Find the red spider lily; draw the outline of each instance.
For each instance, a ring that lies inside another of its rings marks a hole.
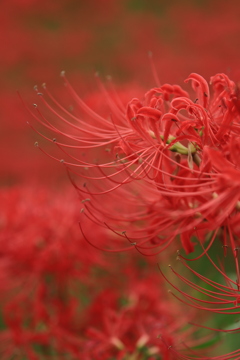
[[[54,343],[60,352],[65,352],[68,348],[74,349],[81,342],[78,336],[74,334],[73,329],[76,325],[76,315],[78,307],[82,304],[72,294],[76,285],[81,296],[81,288],[87,282],[90,289],[92,285],[88,277],[95,266],[106,267],[106,262],[100,253],[96,253],[84,243],[80,236],[77,224],[78,216],[78,203],[70,190],[66,190],[61,193],[41,188],[20,188],[2,189],[0,193],[1,201],[0,223],[1,229],[0,242],[1,246],[0,255],[0,297],[1,311],[6,329],[1,329],[0,338],[0,353],[2,359],[9,359],[12,355],[17,359],[22,359],[24,355],[33,360],[42,358],[32,349],[35,345],[45,351],[49,352]],[[104,239],[104,235],[101,231],[97,233],[100,241]],[[73,195],[72,201],[69,201]]]
[[[237,181],[232,182],[232,176],[237,180],[238,169],[236,150],[238,151],[239,117],[235,84],[225,74],[218,74],[211,78],[213,93],[212,97],[207,83],[199,74],[191,74],[185,82],[191,81],[197,97],[192,101],[189,94],[179,86],[166,84],[150,90],[146,93],[142,101],[134,98],[124,107],[115,92],[108,92],[98,79],[99,86],[112,114],[109,119],[96,113],[80,98],[62,73],[66,86],[84,114],[80,117],[71,113],[58,103],[44,86],[49,102],[39,93],[41,100],[49,112],[58,118],[58,124],[50,122],[44,111],[37,108],[33,116],[49,130],[58,135],[53,141],[57,147],[64,155],[64,159],[60,160],[64,165],[72,182],[84,204],[84,213],[95,223],[101,226],[106,226],[122,239],[128,240],[131,244],[122,248],[127,250],[135,246],[138,251],[146,255],[154,253],[154,249],[159,248],[158,253],[174,242],[180,233],[183,246],[187,253],[195,249],[190,237],[197,231],[202,234],[202,240],[208,232],[226,226],[229,230],[231,248],[235,251],[235,234],[229,224],[233,224],[238,208],[239,194]],[[84,180],[83,188],[77,184],[73,176]],[[45,139],[52,141],[48,136],[42,135]],[[56,156],[48,155],[56,160]],[[228,176],[223,172],[227,170]]]
[[[148,276],[140,281],[133,280],[128,281],[129,291],[125,290],[121,292],[125,299],[126,304],[121,307],[117,304],[120,294],[113,290],[103,292],[93,303],[90,310],[90,317],[87,321],[86,341],[85,352],[89,355],[89,359],[93,358],[98,359],[108,359],[112,356],[118,354],[118,359],[124,359],[128,356],[135,356],[136,359],[161,357],[166,360],[175,359],[178,352],[183,354],[187,349],[186,342],[193,347],[200,343],[206,341],[208,337],[203,337],[201,340],[195,336],[193,328],[187,326],[184,331],[183,328],[186,323],[184,313],[175,305],[170,303],[161,296],[161,291],[157,284],[157,278]],[[189,313],[189,316],[196,316],[192,314]]]

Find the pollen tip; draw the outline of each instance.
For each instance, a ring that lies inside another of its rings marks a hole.
[[[43,93],[39,92],[36,94],[39,96],[43,96]]]
[[[63,77],[65,76],[65,71],[63,70],[60,72],[60,76]]]
[[[63,164],[64,163],[64,159],[61,159],[60,162],[61,163]]]
[[[37,108],[37,104],[35,103],[32,104],[34,108]]]
[[[99,71],[96,71],[94,75],[96,76],[94,77],[99,77],[100,76]]]
[[[36,147],[38,147],[38,145],[39,145],[37,141],[34,143],[35,148]]]
[[[55,144],[57,140],[58,139],[54,138],[52,140]]]
[[[46,89],[46,83],[43,83],[42,86],[42,88]]]
[[[83,207],[80,211],[80,213],[83,213],[85,210]]]
[[[112,80],[112,76],[111,75],[107,75],[106,78],[109,82],[110,81]]]
[[[34,90],[34,91],[38,92],[38,86],[36,85],[35,84],[33,88]]]

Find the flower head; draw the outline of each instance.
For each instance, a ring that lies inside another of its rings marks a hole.
[[[194,250],[192,238],[198,231],[203,240],[210,231],[217,231],[223,226],[228,228],[229,233],[233,234],[232,225],[238,214],[239,191],[238,186],[238,158],[239,110],[236,85],[224,74],[217,74],[211,78],[213,92],[211,96],[208,84],[200,75],[192,73],[185,81],[191,83],[196,96],[187,92],[177,85],[166,84],[149,90],[142,99],[134,98],[124,106],[115,92],[107,91],[103,84],[98,80],[101,91],[100,97],[108,103],[110,116],[105,118],[92,110],[76,93],[68,81],[64,73],[61,73],[68,89],[83,113],[82,118],[75,116],[58,103],[44,86],[52,106],[41,93],[40,98],[49,111],[58,118],[58,125],[53,125],[38,107],[35,117],[39,122],[59,137],[53,140],[58,149],[64,153],[63,163],[73,184],[84,204],[83,213],[96,224],[105,226],[121,239],[129,242],[131,246],[121,246],[125,250],[135,247],[140,252],[147,255],[161,251],[171,245],[180,234],[183,247],[188,253]],[[235,252],[234,234],[229,242]],[[77,177],[84,181],[83,185],[78,185]],[[47,140],[52,140],[44,135]]]

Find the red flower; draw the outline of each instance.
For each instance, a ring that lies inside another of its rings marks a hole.
[[[115,92],[108,92],[103,85],[99,83],[102,92],[99,96],[107,102],[112,115],[108,119],[94,112],[76,93],[62,72],[68,89],[85,115],[77,117],[60,105],[44,87],[53,105],[47,102],[43,96],[39,94],[42,101],[51,113],[58,117],[59,126],[53,125],[37,107],[37,114],[32,113],[40,123],[58,135],[54,142],[64,155],[64,164],[71,181],[77,190],[84,204],[84,214],[99,226],[106,226],[121,238],[127,240],[142,254],[151,254],[152,250],[159,247],[161,251],[174,242],[179,233],[186,252],[191,252],[194,248],[191,238],[198,230],[204,237],[209,231],[218,229],[227,222],[231,221],[236,212],[239,195],[233,182],[229,181],[223,185],[223,178],[220,157],[225,158],[230,169],[235,167],[236,177],[238,170],[235,163],[237,145],[239,113],[236,103],[236,86],[225,74],[219,74],[211,78],[214,93],[211,97],[207,82],[199,74],[191,74],[186,81],[191,81],[197,98],[192,101],[189,94],[179,86],[166,84],[148,91],[142,101],[136,98],[132,99],[124,108]],[[74,176],[84,179],[83,187],[77,185]],[[217,147],[222,155],[215,155]],[[96,161],[96,148],[99,154]],[[132,248],[127,245],[126,250]],[[44,135],[45,139],[52,140]]]
[[[94,300],[90,308],[86,326],[84,354],[88,354],[89,358],[100,359],[108,359],[114,356],[120,359],[124,359],[128,356],[134,356],[138,359],[145,355],[148,360],[152,356],[154,360],[159,356],[166,360],[181,358],[187,350],[187,347],[193,347],[207,339],[204,337],[200,340],[195,339],[194,328],[186,327],[185,331],[182,329],[190,318],[194,319],[196,315],[194,312],[188,313],[188,320],[187,321],[183,311],[178,308],[177,304],[171,302],[164,296],[164,292],[159,285],[159,278],[155,276],[148,276],[140,281],[137,279],[126,278],[125,282],[124,289],[113,288],[103,292]]]

